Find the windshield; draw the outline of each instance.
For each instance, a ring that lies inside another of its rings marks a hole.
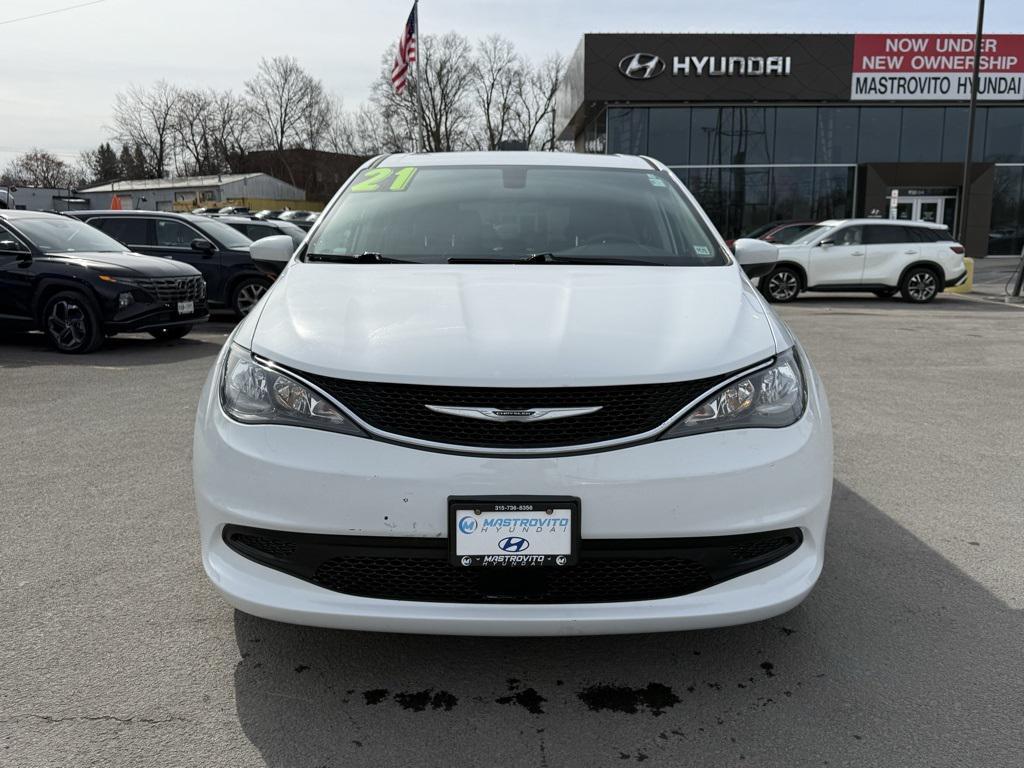
[[[465,260],[507,262],[541,255],[553,261],[600,261],[680,266],[724,265],[729,262],[694,209],[667,174],[659,171],[535,166],[436,166],[432,167],[374,168],[362,172],[327,214],[307,248],[307,258],[375,254],[394,260],[427,263]]]
[[[252,243],[251,239],[228,225],[213,219],[190,219],[190,222],[206,234],[213,238],[226,248],[232,250],[248,250]]]
[[[55,215],[51,217],[27,218],[20,218],[13,222],[17,229],[41,251],[53,253],[92,252],[126,252],[127,247],[95,228],[78,220]]]
[[[792,240],[789,244],[800,245],[810,244],[827,232],[835,229],[835,225],[831,224],[819,224],[808,229],[798,237]]]

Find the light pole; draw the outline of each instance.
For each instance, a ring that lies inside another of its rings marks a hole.
[[[984,0],[979,0],[970,96],[968,115],[968,126],[962,178],[962,200],[958,236],[959,241],[966,246],[967,222],[968,218],[970,195],[970,173],[972,162],[972,156],[975,122],[976,103],[980,76],[980,59],[984,14]]]

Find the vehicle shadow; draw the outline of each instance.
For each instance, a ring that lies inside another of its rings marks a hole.
[[[0,368],[18,368],[38,366],[93,366],[130,367],[171,363],[215,355],[234,325],[233,323],[215,322],[203,324],[183,339],[162,341],[154,339],[147,334],[128,334],[106,339],[102,347],[95,352],[85,355],[70,355],[59,353],[49,345],[41,332],[19,333],[0,333]]]
[[[359,633],[292,626],[234,613],[239,657],[234,673],[237,714],[244,732],[269,766],[437,765],[607,766],[629,761],[666,765],[1012,765],[1020,758],[1019,726],[1024,710],[1019,684],[1024,670],[1022,612],[1014,611],[864,499],[837,482],[824,576],[805,603],[782,617],[748,626],[683,633],[567,638],[485,638]]]

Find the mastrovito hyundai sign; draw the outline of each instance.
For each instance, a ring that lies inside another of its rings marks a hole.
[[[974,55],[974,40],[971,36],[940,34],[904,35],[863,34],[855,36],[850,100],[963,100],[969,98]],[[1024,95],[1024,37],[1017,35],[991,35],[983,38],[981,48],[979,98],[995,100],[1021,100]]]

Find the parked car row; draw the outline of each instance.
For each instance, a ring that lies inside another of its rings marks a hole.
[[[4,209],[0,213],[0,328],[7,330],[42,330],[55,348],[64,353],[85,353],[97,349],[106,337],[122,332],[147,332],[159,339],[182,338],[195,324],[209,319],[207,284],[199,270],[182,261],[130,253],[122,243],[76,219],[53,214]]]

